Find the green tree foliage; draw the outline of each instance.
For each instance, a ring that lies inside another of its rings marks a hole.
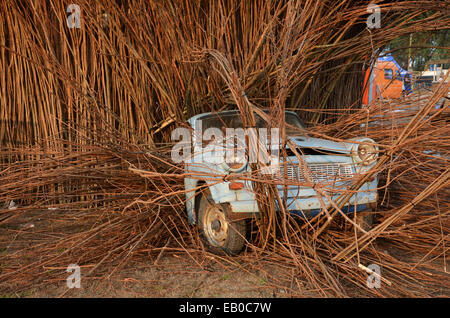
[[[392,41],[386,46],[385,51],[392,51],[392,54],[396,60],[404,69],[408,69],[408,57],[411,53],[412,66],[414,71],[424,71],[425,63],[430,60],[441,59],[450,59],[450,50],[447,48],[450,47],[450,29],[432,32],[420,32],[402,36]]]

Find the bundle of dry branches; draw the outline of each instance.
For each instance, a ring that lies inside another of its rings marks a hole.
[[[263,262],[282,264],[286,269],[286,276],[274,278],[274,283],[287,288],[293,296],[303,294],[302,289],[313,290],[325,296],[369,295],[384,296],[426,296],[442,294],[442,286],[449,287],[446,279],[450,205],[448,161],[450,157],[448,111],[441,99],[448,99],[449,86],[443,82],[434,92],[418,92],[401,100],[375,102],[361,110],[360,105],[364,68],[369,66],[379,49],[396,37],[416,31],[447,29],[450,21],[445,1],[400,1],[381,5],[383,28],[370,30],[366,28],[367,4],[361,1],[215,1],[211,2],[147,1],[78,1],[82,14],[81,28],[67,29],[65,2],[5,1],[0,4],[0,202],[16,202],[17,209],[0,209],[0,289],[18,290],[60,279],[67,263],[76,263],[89,268],[89,275],[108,277],[132,258],[149,257],[156,263],[163,253],[186,253],[203,269],[206,254],[195,228],[188,225],[184,210],[185,196],[183,167],[170,161],[170,131],[192,115],[206,111],[238,108],[251,127],[252,112],[263,107],[269,108],[271,125],[283,127],[284,109],[296,110],[310,126],[309,133],[314,136],[340,141],[357,136],[366,136],[375,140],[381,150],[379,162],[371,173],[380,175],[378,226],[362,236],[347,230],[348,222],[338,213],[351,193],[344,194],[330,209],[332,219],[299,223],[287,213],[277,213],[273,207],[284,202],[271,191],[273,180],[251,175],[258,196],[267,202],[263,215],[268,222],[258,228],[259,239],[248,243],[248,250],[240,257],[250,265],[243,271],[260,267]],[[383,265],[383,281],[389,285],[381,290],[367,288],[365,267],[373,263]],[[381,247],[384,239],[408,254],[410,261],[385,253]],[[47,220],[44,229],[23,228],[23,218]],[[419,281],[427,288],[410,290]],[[215,261],[229,264],[225,258],[216,257]],[[426,18],[419,18],[425,12],[432,13]]]

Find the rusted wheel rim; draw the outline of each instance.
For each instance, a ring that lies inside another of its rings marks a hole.
[[[216,246],[222,246],[224,245],[228,235],[228,223],[222,210],[216,206],[209,203],[204,216],[204,220],[205,232],[206,236],[210,243]]]

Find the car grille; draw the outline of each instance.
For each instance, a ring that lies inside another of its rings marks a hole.
[[[311,178],[315,183],[319,182],[328,181],[335,181],[350,178],[354,176],[351,165],[350,164],[328,163],[311,163],[307,164],[310,169],[304,169],[298,164],[286,163],[287,173],[285,179],[295,181],[303,182],[307,182],[304,173],[308,172]],[[284,165],[280,164],[280,176],[284,175]]]

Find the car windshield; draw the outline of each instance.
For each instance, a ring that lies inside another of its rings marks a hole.
[[[225,113],[209,114],[199,118],[202,122],[202,130],[214,127],[215,128],[243,128],[243,125],[240,113],[238,112],[228,112],[230,113]],[[306,128],[302,121],[296,114],[287,112],[285,113],[286,131],[286,135],[297,135],[302,134],[302,130]],[[256,128],[266,128],[267,124],[265,120],[255,113]]]

